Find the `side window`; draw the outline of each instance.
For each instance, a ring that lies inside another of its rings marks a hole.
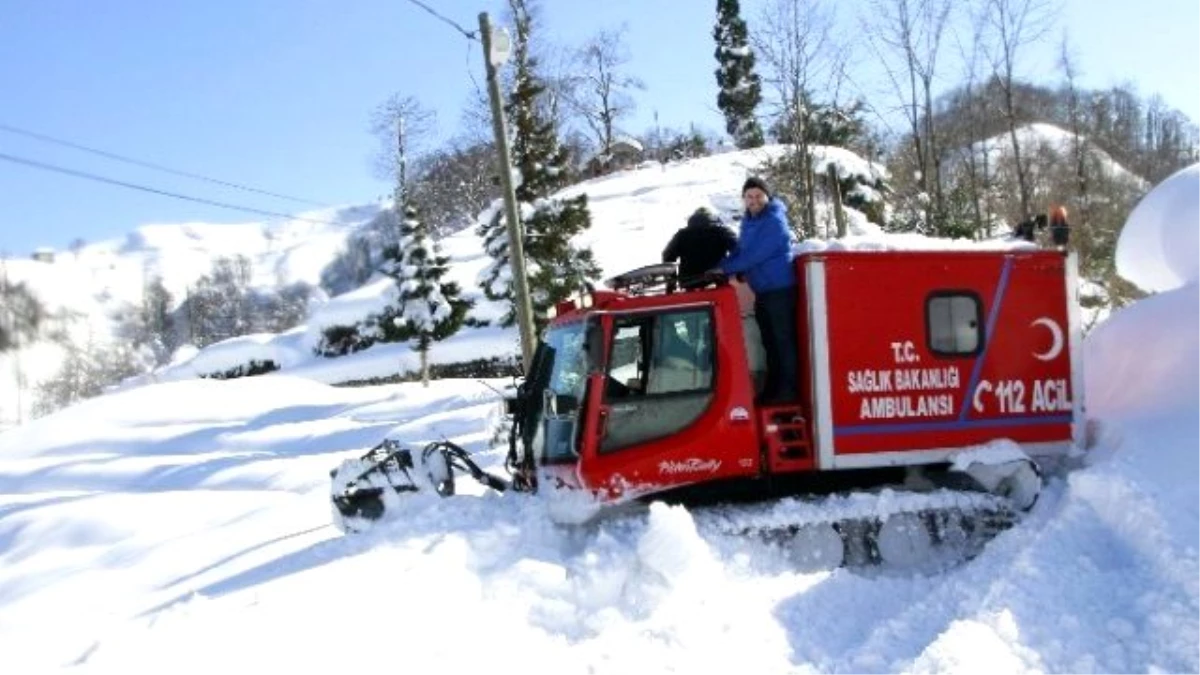
[[[983,338],[982,304],[976,294],[968,292],[938,292],[928,298],[926,304],[926,323],[928,343],[931,351],[939,356],[972,356],[982,352]]]
[[[714,336],[711,313],[706,309],[680,311],[622,317],[615,322],[612,347],[609,358],[605,399],[609,406],[609,418],[601,452],[613,451],[647,442],[678,432],[695,422],[711,403],[714,378]]]
[[[618,321],[614,329],[613,344],[609,360],[608,380],[610,395],[625,396],[644,393],[647,365],[642,344],[647,343],[653,321],[643,319],[632,321],[624,320]]]
[[[649,375],[646,390],[647,395],[709,391],[712,387],[713,371],[712,365],[713,357],[711,320],[708,312],[693,311],[661,315],[653,331]]]

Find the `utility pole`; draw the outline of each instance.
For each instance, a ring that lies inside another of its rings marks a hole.
[[[496,69],[507,60],[510,48],[507,35],[499,34],[500,42],[494,45],[488,13],[484,12],[479,14],[480,35],[483,48],[495,140],[499,153],[499,171],[503,189],[507,227],[511,270],[513,281],[514,299],[520,332],[524,372],[529,375],[535,343],[533,316],[523,250],[523,234],[519,218],[512,176],[512,166],[500,89]]]

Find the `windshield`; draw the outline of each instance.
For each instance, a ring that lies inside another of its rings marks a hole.
[[[585,391],[588,372],[585,344],[586,325],[583,321],[550,328],[544,335],[535,358],[537,372],[530,393],[530,414],[526,427],[526,439],[538,463],[572,461],[576,458],[575,437],[577,414]]]
[[[586,351],[584,347],[585,325],[582,321],[553,328],[546,332],[543,342],[550,348],[547,355],[551,358],[550,375],[547,385],[559,398],[559,413],[568,412],[582,399],[587,373]],[[568,410],[563,409],[563,403],[569,406]],[[565,396],[569,400],[561,400]]]

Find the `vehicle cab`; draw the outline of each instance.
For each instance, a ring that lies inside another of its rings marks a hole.
[[[634,295],[621,292],[598,291],[559,303],[537,346],[526,395],[531,401],[523,431],[532,464],[555,486],[591,490],[604,499],[619,499],[688,483],[758,473],[758,438],[753,417],[754,391],[741,328],[742,319],[735,290],[726,284],[710,288],[682,293]]]

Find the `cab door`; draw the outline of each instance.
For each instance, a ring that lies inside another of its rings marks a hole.
[[[590,419],[585,427],[594,431],[591,443],[584,443],[584,481],[593,486],[606,485],[612,490],[652,491],[720,478],[756,474],[759,464],[759,446],[753,418],[752,392],[737,311],[724,315],[720,304],[698,304],[687,306],[614,313],[606,316],[609,347],[599,372],[594,374],[588,395],[599,399],[594,422]]]

